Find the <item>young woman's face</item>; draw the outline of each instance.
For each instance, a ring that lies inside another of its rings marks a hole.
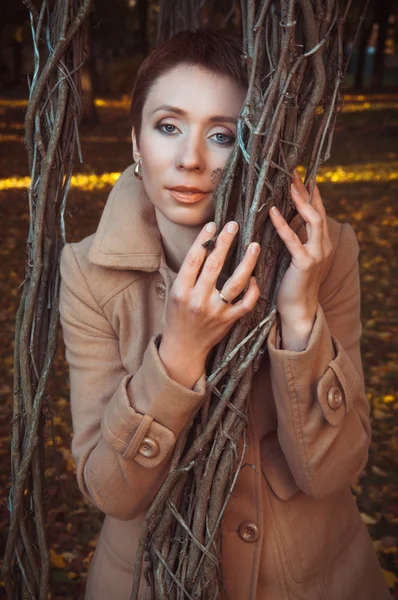
[[[168,220],[181,225],[199,226],[214,218],[213,195],[237,135],[237,120],[247,91],[230,78],[218,75],[199,67],[181,64],[157,79],[151,88],[143,108],[141,133],[138,146],[133,128],[132,136],[135,161],[141,160],[141,170],[144,188],[153,204]],[[203,194],[182,194],[171,190],[180,186],[192,187],[201,190]]]

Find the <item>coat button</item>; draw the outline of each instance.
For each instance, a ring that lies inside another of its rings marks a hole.
[[[166,287],[164,283],[157,283],[155,286],[156,291],[158,296],[161,300],[164,300],[165,298],[165,293]]]
[[[157,456],[159,452],[159,448],[158,443],[154,440],[148,437],[146,437],[141,444],[138,449],[138,452],[142,455],[148,458],[153,458]]]
[[[339,387],[335,386],[332,386],[328,391],[327,397],[327,401],[329,406],[332,410],[337,410],[341,405],[343,400],[342,393]]]
[[[249,521],[245,521],[240,524],[239,529],[239,534],[242,539],[247,542],[254,542],[258,540],[259,536],[259,532],[258,528],[255,523]]]

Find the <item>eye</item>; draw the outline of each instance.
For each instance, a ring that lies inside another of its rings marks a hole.
[[[226,134],[222,133],[216,133],[211,137],[218,136],[217,141],[218,142],[223,145],[230,145],[234,143],[235,139],[235,138],[231,136],[227,136]],[[225,138],[224,139],[220,139],[219,135],[221,138]]]
[[[168,123],[160,123],[156,125],[156,129],[160,130],[163,133],[170,134],[174,133],[174,131],[176,128],[176,126]],[[166,128],[172,128],[172,130],[168,129],[169,130],[162,129],[164,128],[168,127]]]

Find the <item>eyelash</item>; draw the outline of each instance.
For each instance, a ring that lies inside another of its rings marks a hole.
[[[166,123],[160,123],[156,125],[156,129],[167,135],[173,135],[171,134],[175,132],[168,132],[163,130],[162,127],[163,127],[167,126],[176,128],[176,126],[172,124]],[[232,145],[235,141],[234,137],[227,136],[227,134],[222,133],[214,134],[215,135],[220,135],[224,136],[229,139],[228,140],[224,142],[218,142],[219,144],[224,146],[228,146]]]

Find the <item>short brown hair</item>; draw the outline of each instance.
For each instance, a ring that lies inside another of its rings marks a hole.
[[[132,100],[130,108],[130,115],[138,142],[141,129],[142,111],[148,94],[155,80],[178,65],[183,64],[202,67],[214,73],[230,77],[238,83],[241,87],[246,88],[248,84],[247,75],[242,52],[242,42],[224,30],[208,29],[197,29],[193,31],[181,31],[165,42],[156,47],[145,59],[139,69],[132,92]]]

